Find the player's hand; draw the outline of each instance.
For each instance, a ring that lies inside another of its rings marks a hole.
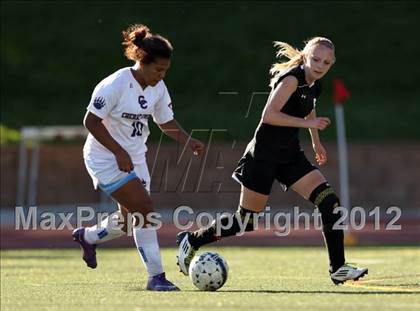
[[[116,160],[118,165],[119,169],[124,172],[129,172],[133,171],[134,167],[131,158],[127,152],[123,149],[121,149],[115,153]]]
[[[198,156],[202,154],[203,153],[205,149],[205,145],[201,142],[198,140],[191,138],[188,144],[192,151],[193,151],[194,155]]]
[[[310,128],[316,129],[323,130],[328,127],[331,123],[330,119],[326,117],[316,117],[318,118],[311,119],[307,119],[307,127]]]
[[[315,154],[315,158],[318,164],[318,165],[322,166],[323,165],[327,162],[327,154],[325,149],[321,143],[316,143],[318,144],[313,144],[313,149]]]

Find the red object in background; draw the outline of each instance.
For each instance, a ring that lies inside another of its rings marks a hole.
[[[344,84],[341,79],[336,78],[333,82],[334,92],[333,96],[334,98],[334,103],[337,104],[342,104],[342,103],[350,98],[350,93]]]

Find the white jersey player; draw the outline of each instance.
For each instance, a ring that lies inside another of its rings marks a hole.
[[[203,152],[205,146],[199,141],[191,138],[174,119],[171,100],[163,79],[170,65],[172,47],[168,40],[158,35],[152,34],[146,26],[137,24],[129,27],[123,34],[126,58],[135,61],[135,66],[120,69],[100,82],[95,88],[85,116],[84,124],[89,132],[83,151],[84,161],[95,188],[99,187],[118,203],[119,211],[106,219],[98,226],[76,229],[73,233],[74,240],[80,244],[83,252],[83,259],[90,268],[97,268],[96,245],[120,237],[127,233],[128,223],[134,222],[133,234],[137,248],[149,275],[147,290],[164,291],[180,290],[166,278],[162,265],[155,227],[149,226],[147,215],[154,210],[149,194],[150,180],[145,154],[147,150],[146,143],[149,134],[148,119],[151,117],[164,133],[181,143],[187,143],[197,156]],[[144,217],[130,217],[134,213],[139,213]],[[123,227],[117,225],[123,222]]]
[[[96,86],[87,111],[102,119],[102,123],[112,137],[129,155],[134,165],[135,171],[129,174],[119,170],[114,154],[97,140],[90,132],[88,136],[84,148],[83,153],[87,169],[93,180],[95,188],[99,187],[109,194],[114,190],[103,187],[123,178],[130,178],[136,175],[143,178],[145,187],[149,190],[149,179],[147,171],[145,154],[147,150],[146,143],[149,133],[148,121],[151,116],[156,124],[164,124],[174,119],[170,95],[162,79],[154,86],[147,86],[144,90],[133,76],[132,68],[128,67],[119,70],[102,81]],[[114,167],[112,171],[109,166]],[[136,169],[141,170],[136,173]]]

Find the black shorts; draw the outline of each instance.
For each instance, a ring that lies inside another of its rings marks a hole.
[[[251,154],[247,153],[241,158],[235,171],[233,172],[232,177],[242,185],[249,189],[262,194],[269,195],[271,191],[272,185],[275,180],[279,181],[285,192],[288,188],[305,175],[318,168],[308,161],[303,151],[299,151],[289,162],[281,163],[256,159]]]

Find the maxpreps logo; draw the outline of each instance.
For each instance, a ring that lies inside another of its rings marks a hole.
[[[106,103],[104,98],[102,97],[96,97],[93,102],[94,107],[99,110],[100,109],[105,106]]]

